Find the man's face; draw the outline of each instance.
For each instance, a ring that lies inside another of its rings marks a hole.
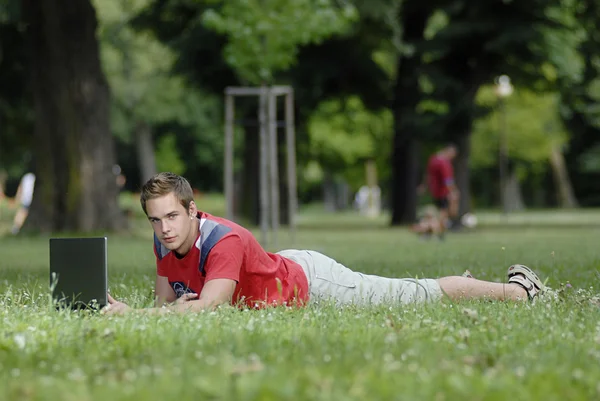
[[[148,218],[156,235],[164,246],[170,250],[182,254],[186,254],[197,235],[194,223],[196,209],[193,201],[190,206],[190,210],[186,210],[179,202],[172,192],[159,198],[151,199],[146,202],[146,209]]]

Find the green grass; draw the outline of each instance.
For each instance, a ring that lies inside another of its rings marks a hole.
[[[128,399],[273,400],[587,400],[600,398],[600,311],[594,297],[600,288],[598,240],[600,232],[600,211],[568,212],[534,212],[504,217],[490,212],[480,214],[481,225],[477,230],[448,236],[446,242],[422,241],[404,230],[387,228],[385,217],[367,221],[352,213],[328,215],[317,210],[303,211],[295,244],[286,231],[281,231],[272,250],[293,247],[320,250],[356,270],[388,276],[433,277],[461,273],[468,267],[478,278],[503,282],[507,265],[520,262],[535,268],[551,287],[560,288],[568,281],[574,288],[562,290],[560,300],[530,304],[448,301],[416,307],[395,305],[361,309],[316,305],[301,310],[275,309],[243,312],[230,308],[194,315],[156,317],[137,315],[118,317],[52,311],[48,301],[48,237],[0,238],[0,400],[124,400]],[[130,235],[109,235],[109,284],[115,296],[138,307],[150,303],[155,271],[149,227],[142,220],[135,220]],[[0,217],[0,232],[7,231],[11,211],[5,209]]]

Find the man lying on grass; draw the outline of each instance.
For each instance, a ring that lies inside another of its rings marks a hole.
[[[199,211],[193,199],[192,188],[186,179],[172,173],[159,173],[144,184],[141,194],[141,205],[154,231],[154,250],[156,258],[157,272],[155,287],[156,307],[142,310],[155,313],[176,312],[194,312],[212,308],[226,303],[254,308],[280,305],[301,306],[316,300],[332,300],[339,304],[379,304],[385,302],[406,304],[440,300],[444,294],[451,299],[532,300],[546,289],[535,273],[526,266],[514,265],[508,268],[508,283],[487,282],[468,277],[453,276],[436,279],[387,278],[355,272],[323,254],[308,250],[286,250],[275,253],[266,252],[248,230],[230,221]],[[133,309],[109,296],[109,305],[102,310],[108,314],[123,314]]]

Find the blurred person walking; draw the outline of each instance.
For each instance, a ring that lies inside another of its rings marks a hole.
[[[439,209],[438,220],[439,229],[434,231],[439,235],[440,239],[444,239],[445,231],[450,227],[450,218],[455,218],[458,214],[459,191],[455,184],[454,173],[452,162],[458,154],[458,150],[455,144],[449,143],[429,158],[427,166],[426,179],[426,183],[435,205]],[[419,192],[424,192],[425,183],[419,186]]]
[[[36,177],[32,172],[27,172],[21,179],[15,197],[15,201],[19,203],[19,207],[15,215],[11,232],[14,235],[18,234],[28,215],[30,205],[32,201]]]

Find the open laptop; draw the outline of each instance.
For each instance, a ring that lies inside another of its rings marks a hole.
[[[50,255],[50,284],[53,298],[56,302],[58,308],[86,309],[99,309],[107,304],[107,237],[93,237],[91,238],[53,238],[49,239]]]

